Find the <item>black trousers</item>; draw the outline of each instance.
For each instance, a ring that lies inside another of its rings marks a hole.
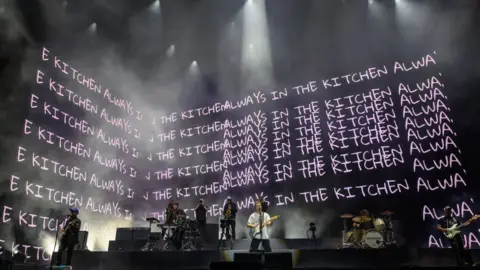
[[[226,226],[227,224],[226,231],[226,239],[231,239],[235,240],[236,238],[236,230],[235,232],[236,225],[236,221],[232,219],[233,220],[228,220]]]
[[[453,250],[454,251],[458,267],[459,266],[470,265],[474,264],[470,254],[469,250],[465,250],[462,235],[458,234],[452,239],[448,239]]]
[[[175,232],[172,237],[172,242],[177,250],[180,250],[182,247],[183,240],[184,230],[183,228],[177,228]]]
[[[197,220],[197,225],[200,236],[199,246],[202,247],[206,241],[206,220]]]
[[[61,241],[60,244],[57,256],[55,265],[61,265],[63,253],[66,249],[67,253],[66,265],[71,265],[71,261],[75,244],[68,243],[70,242],[68,241]]]
[[[258,250],[259,244],[262,243],[263,248],[265,252],[271,252],[272,250],[270,246],[270,242],[269,239],[262,239],[252,238],[252,240],[250,246],[250,252],[257,252]]]

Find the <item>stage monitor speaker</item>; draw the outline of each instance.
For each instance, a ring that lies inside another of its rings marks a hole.
[[[79,234],[78,239],[78,243],[74,246],[74,250],[77,251],[84,251],[87,249],[88,235],[88,231],[80,231]]]
[[[265,260],[264,265],[265,269],[277,269],[288,270],[293,268],[293,264],[292,253],[288,252],[276,252],[274,253],[265,253]]]
[[[209,269],[212,270],[259,270],[263,270],[263,265],[259,262],[227,262],[224,261],[220,262],[211,262],[210,265]]]
[[[265,258],[264,265],[265,269],[277,269],[288,270],[293,268],[292,254],[288,252],[280,253],[272,253],[266,252],[268,253],[264,253]],[[260,252],[250,253],[234,253],[234,261],[241,263],[246,262],[244,263],[251,262],[261,262],[262,256]]]
[[[14,264],[9,267],[12,267],[7,269],[9,270],[41,270],[45,269],[41,266],[33,264]],[[7,270],[6,267],[5,270]]]
[[[234,253],[234,261],[237,262],[241,263],[246,262],[261,262],[261,253],[257,252],[255,253]]]

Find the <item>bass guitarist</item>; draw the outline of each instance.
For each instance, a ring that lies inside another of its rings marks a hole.
[[[70,210],[70,214],[65,226],[61,230],[60,246],[59,246],[57,258],[55,265],[60,265],[62,260],[62,255],[65,250],[67,250],[67,254],[66,265],[71,265],[71,260],[73,253],[74,247],[78,242],[78,237],[81,226],[81,221],[78,217],[79,211],[77,208],[72,208],[68,210]]]
[[[469,251],[464,249],[463,239],[460,233],[451,238],[445,237],[450,243],[451,246],[454,251],[456,259],[458,266],[468,266],[473,264],[473,262]],[[452,216],[452,207],[448,206],[444,208],[444,213],[445,215],[440,221],[436,228],[440,231],[444,233],[448,233],[448,229],[455,225],[459,226],[461,223],[458,219]],[[464,225],[469,225],[471,221],[470,220]]]

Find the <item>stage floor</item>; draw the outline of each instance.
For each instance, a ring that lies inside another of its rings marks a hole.
[[[456,265],[451,249],[414,249],[400,248],[385,250],[354,250],[350,249],[340,250],[274,250],[273,253],[290,253],[292,257],[293,267],[298,269],[319,268],[396,268],[407,265],[413,265],[427,267],[446,267]],[[163,252],[75,252],[72,264],[74,270],[105,270],[142,269],[146,270],[175,269],[209,269],[210,262],[221,261],[233,261],[234,253],[249,253],[245,250],[219,250],[215,251],[177,252],[173,251]],[[472,256],[475,262],[480,258],[480,250],[472,250]]]

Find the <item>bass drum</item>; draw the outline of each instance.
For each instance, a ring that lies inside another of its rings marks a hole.
[[[369,230],[365,235],[364,240],[364,244],[366,248],[370,248],[377,249],[383,246],[384,242],[384,238],[382,235],[382,234],[375,230]]]

